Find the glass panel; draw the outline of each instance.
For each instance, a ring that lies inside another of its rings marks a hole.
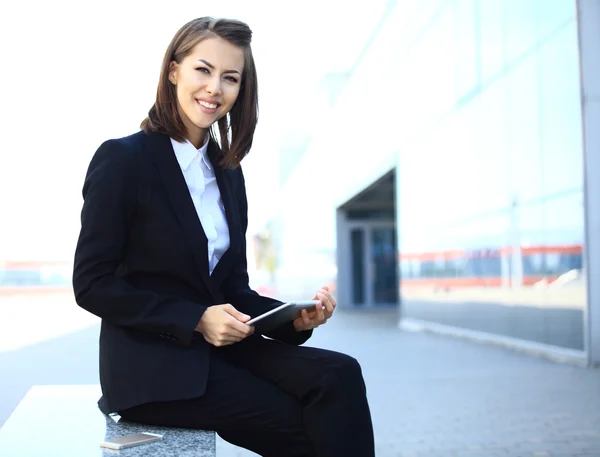
[[[584,201],[583,190],[578,190],[549,198],[543,202],[546,233],[544,249],[540,254],[542,258],[541,267],[537,273],[541,278],[540,286],[543,291],[547,326],[547,341],[551,344],[583,350],[584,332],[583,328],[584,320],[583,311],[587,298],[585,275],[583,268],[584,226]]]
[[[485,184],[481,188],[482,203],[485,207],[484,211],[505,208],[510,204],[511,192],[509,186],[511,171],[507,152],[508,124],[506,113],[506,81],[502,79],[489,86],[480,96],[480,103],[481,107],[480,116],[481,149],[478,151],[479,159],[482,165],[479,171],[481,175],[481,182]]]
[[[535,0],[538,4],[538,36],[540,40],[544,40],[547,36],[566,23],[572,20],[575,25],[576,7],[576,0]]]
[[[470,36],[469,8],[474,7],[474,16],[479,22],[482,76],[485,81],[481,89],[441,119],[430,113],[428,128],[420,137],[414,136],[400,155],[398,170],[400,257],[403,316],[579,350],[583,349],[583,311],[587,299],[585,290],[583,168],[580,77],[574,0],[478,0],[471,6],[471,0],[447,1],[448,10],[452,12],[452,31],[462,19],[466,28],[460,37]],[[452,53],[452,66],[459,65],[462,57],[459,50]],[[418,82],[418,73],[405,77]],[[414,68],[405,66],[406,73]]]
[[[355,229],[351,231],[352,275],[352,301],[354,305],[364,305],[365,300],[364,273],[365,268],[364,257],[364,233],[363,229]]]
[[[453,19],[453,62],[456,93],[458,100],[469,92],[473,90],[478,82],[477,79],[477,60],[475,44],[476,43],[475,24],[476,19],[474,15],[475,9],[473,0],[454,0],[452,7]],[[444,50],[444,45],[439,47]]]
[[[537,24],[539,15],[537,2],[529,0],[503,0],[502,4],[503,8],[503,13],[505,36],[505,40],[507,63],[515,60],[533,48],[537,41]]]
[[[540,86],[541,140],[543,159],[542,176],[546,194],[577,190],[582,188],[583,175],[582,132],[579,73],[578,69],[579,61],[576,24],[573,22],[550,41],[543,45],[539,53],[540,71],[539,82]]]
[[[481,53],[480,58],[483,83],[501,71],[504,65],[504,42],[502,38],[502,0],[479,0],[479,26],[481,41],[480,45]]]
[[[524,60],[507,75],[507,103],[506,107],[508,111],[508,151],[510,158],[511,187],[514,196],[518,196],[522,202],[542,196],[542,163],[540,147],[540,120],[538,91],[539,87],[537,60],[537,56],[533,55]]]
[[[394,227],[388,228],[377,228],[372,230],[371,237],[371,257],[373,269],[373,295],[375,304],[396,304],[398,300],[398,284],[396,254],[396,231]]]

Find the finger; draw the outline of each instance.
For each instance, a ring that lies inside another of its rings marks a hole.
[[[319,326],[323,322],[325,321],[324,317],[324,313],[321,306],[320,306],[310,311],[303,310],[301,318],[303,319],[302,326],[306,329],[313,329]]]
[[[325,298],[327,300],[332,304],[335,309],[336,304],[337,304],[335,299],[331,293],[327,290],[325,289],[321,289],[318,293],[322,294]]]
[[[231,315],[224,325],[223,334],[227,334],[235,336],[244,337],[250,335],[253,331],[253,327],[241,322]]]
[[[251,317],[243,313],[242,313],[236,309],[230,304],[228,304],[223,307],[223,310],[233,317],[237,320],[241,322],[246,322],[251,319]]]
[[[297,317],[293,322],[294,327],[295,329],[300,331],[305,330],[303,322],[302,317]]]
[[[320,292],[318,293],[319,299],[323,304],[325,308],[325,314],[327,318],[331,317],[335,308],[335,301],[331,295],[327,293]]]
[[[243,333],[228,327],[223,327],[216,332],[212,335],[213,339],[222,342],[236,342],[246,337],[246,334]]]
[[[313,300],[319,300],[318,294],[320,293],[318,292],[327,292],[329,291],[329,287],[325,285],[326,286],[322,286],[317,292],[313,298]]]
[[[239,342],[248,337],[249,335],[245,334],[235,331],[235,332],[230,328],[228,331],[216,333],[217,334],[212,335],[214,340],[224,344],[231,344]]]
[[[316,319],[317,315],[316,307],[314,308],[309,309],[311,310],[306,310],[306,314],[308,317],[310,321]]]
[[[307,330],[309,329],[304,322],[303,318],[302,317],[298,317],[294,322],[294,328],[299,331]]]
[[[300,317],[298,318],[300,321],[300,325],[303,330],[310,330],[316,327],[316,323],[317,317],[316,311],[312,310],[312,311],[303,310]]]
[[[324,313],[324,309],[322,305],[318,305],[316,306],[317,310],[317,320],[316,324],[317,326],[325,322],[326,320],[325,314]]]
[[[321,320],[320,315],[325,315],[325,310],[322,304],[319,304],[309,310],[306,311],[306,316],[308,317],[309,321],[308,321],[311,328],[315,327]]]
[[[301,315],[303,323],[306,328],[311,328],[312,322],[311,316],[310,318],[308,313],[307,310],[302,310]]]

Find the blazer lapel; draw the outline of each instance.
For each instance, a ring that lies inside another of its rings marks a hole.
[[[153,134],[148,136],[154,161],[163,182],[166,193],[174,210],[179,223],[184,232],[199,271],[201,280],[209,291],[213,293],[208,267],[208,241],[195,208],[182,172],[172,147],[170,139],[167,135]]]
[[[246,235],[241,232],[237,197],[231,181],[231,173],[226,169],[221,168],[218,164],[219,149],[217,145],[211,140],[209,144],[208,154],[211,161],[223,203],[230,236],[230,246],[221,258],[212,273],[212,281],[214,286],[218,287],[224,279],[238,257],[237,255],[240,248],[241,238]]]

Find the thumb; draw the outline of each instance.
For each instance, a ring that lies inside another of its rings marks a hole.
[[[242,322],[246,322],[246,321],[250,320],[250,316],[246,315],[247,314],[242,313],[229,304],[229,305],[224,307],[224,310],[229,314],[238,320]]]

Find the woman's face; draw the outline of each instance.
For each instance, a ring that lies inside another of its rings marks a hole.
[[[218,37],[211,37],[203,40],[194,47],[190,54],[183,59],[181,63],[171,62],[169,79],[176,87],[179,113],[188,131],[188,138],[196,147],[200,147],[204,142],[207,129],[230,111],[237,99],[240,90],[242,74],[244,66],[244,50]]]

